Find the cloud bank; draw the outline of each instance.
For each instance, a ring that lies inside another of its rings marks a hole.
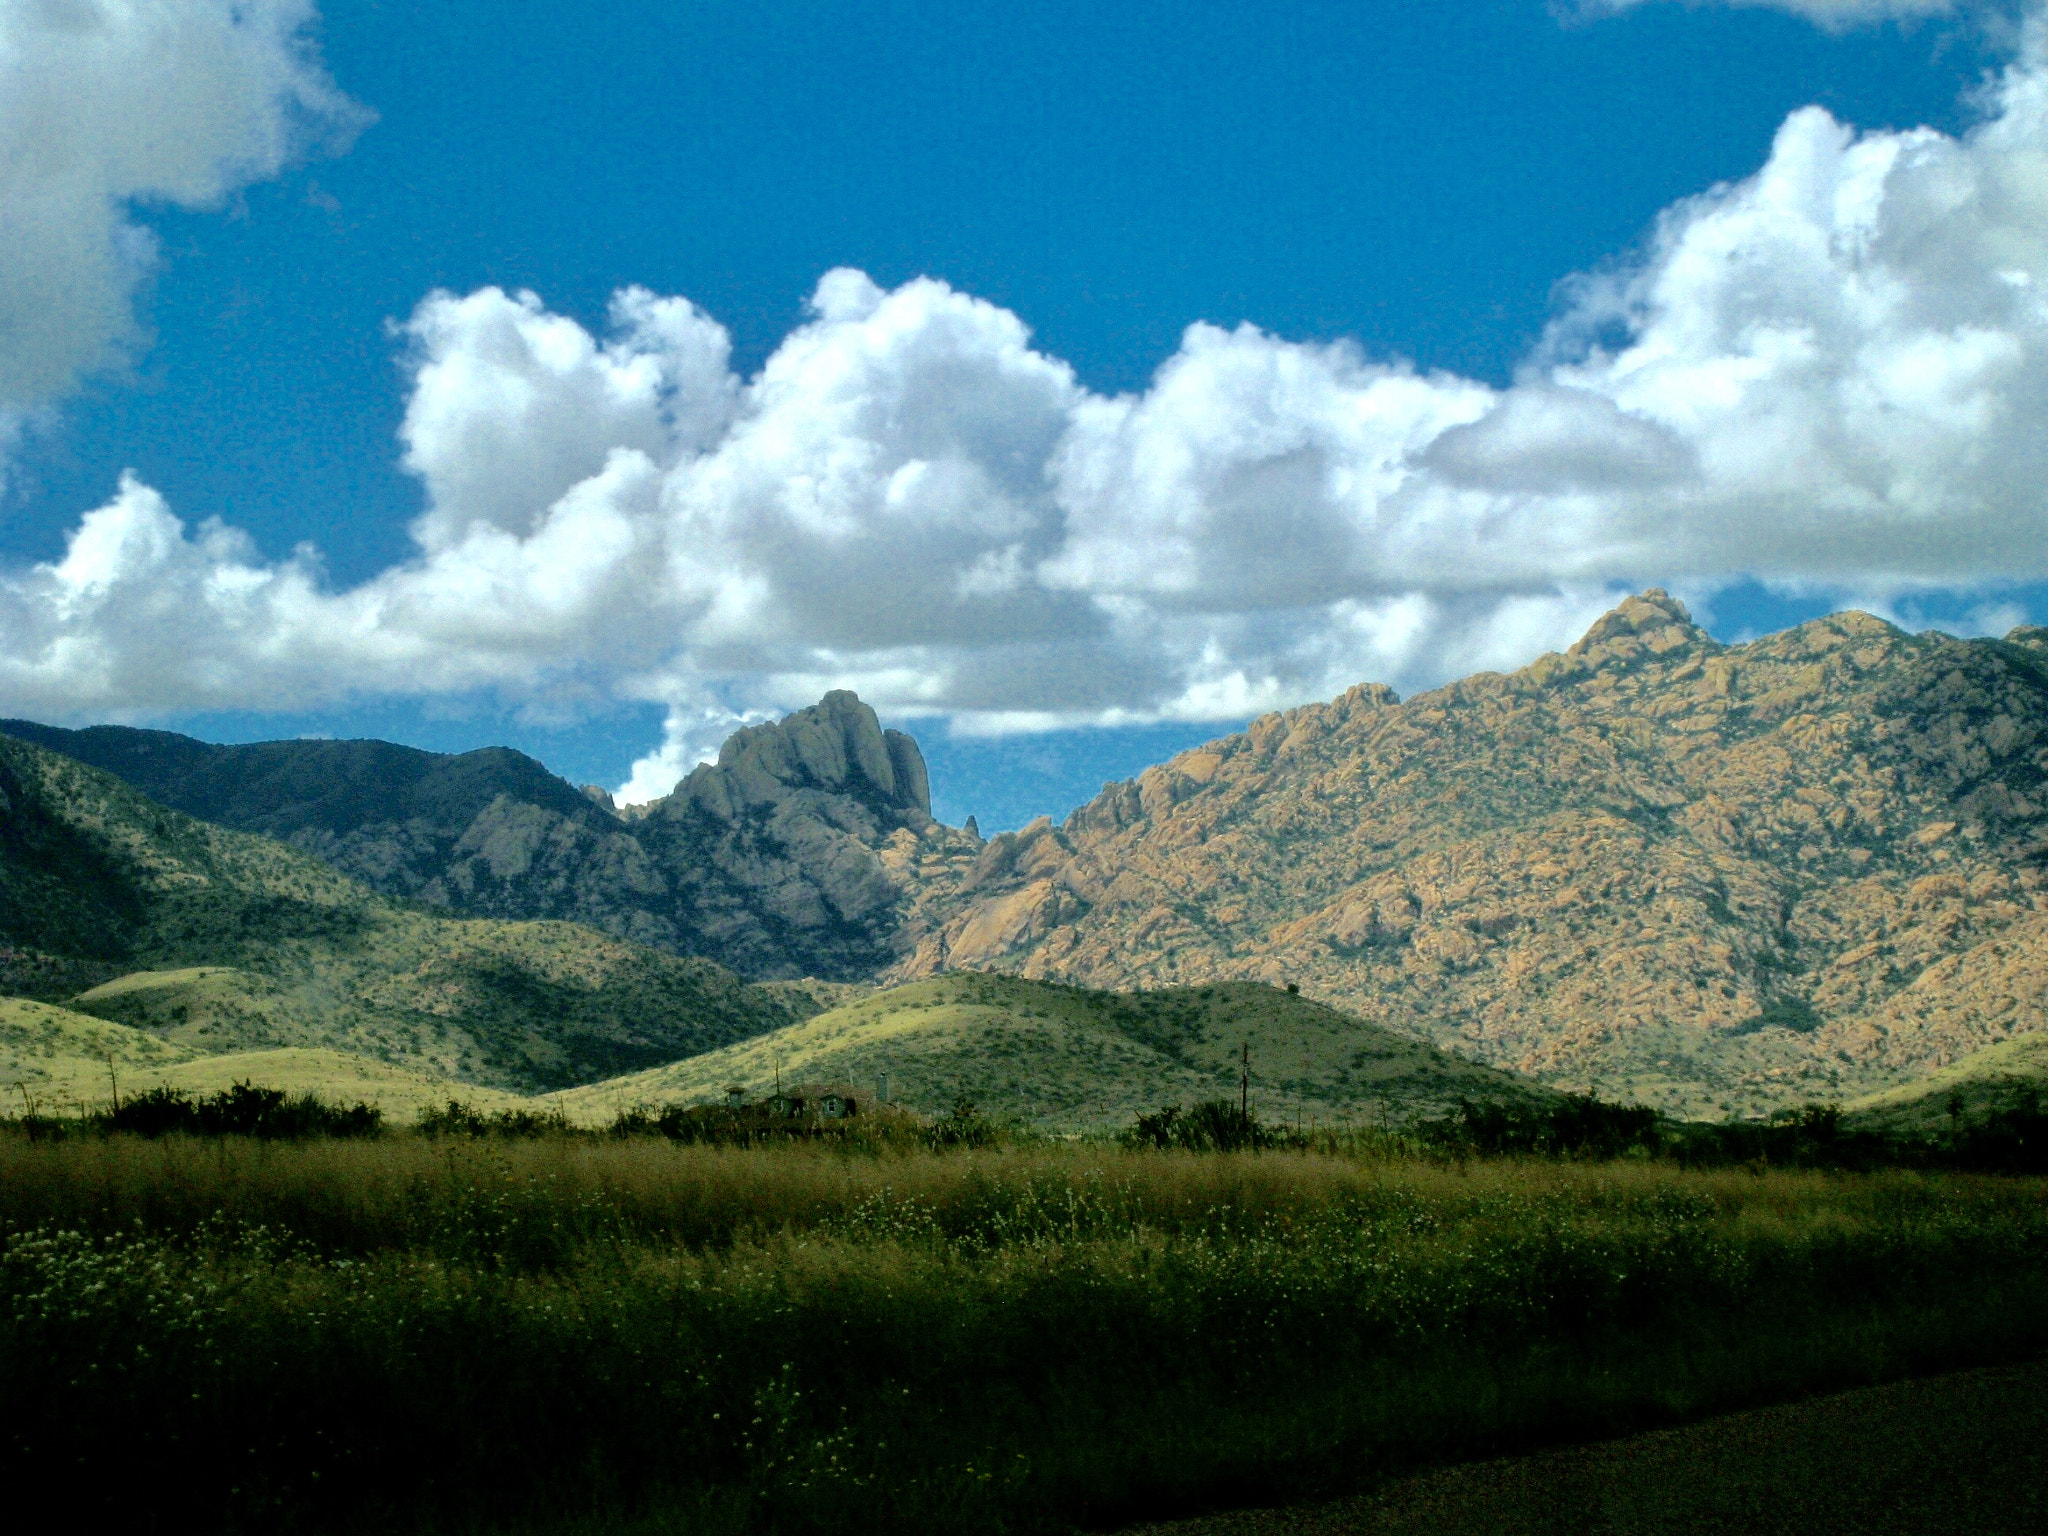
[[[199,208],[215,205],[235,190],[275,175],[295,150],[316,139],[348,135],[365,117],[333,89],[306,40],[316,15],[310,0],[0,0],[0,268],[0,454],[24,413],[69,391],[83,375],[116,360],[138,337],[131,300],[156,260],[155,239],[128,212],[137,203]]]
[[[2038,25],[1972,133],[1858,133],[1816,108],[1789,117],[1759,173],[1668,209],[1633,262],[1573,281],[1550,334],[1509,389],[1243,328],[1195,325],[1141,394],[1091,393],[1007,311],[927,278],[887,291],[850,269],[825,275],[802,324],[750,380],[731,373],[726,332],[686,300],[627,289],[597,336],[525,293],[431,294],[404,327],[412,383],[402,450],[428,496],[413,558],[348,591],[328,590],[311,553],[272,561],[218,520],[189,525],[133,478],[78,525],[63,559],[0,576],[0,710],[57,719],[228,708],[305,709],[355,696],[476,692],[559,708],[632,698],[671,706],[668,740],[634,774],[633,797],[655,793],[746,709],[795,706],[846,685],[893,714],[946,713],[973,729],[1239,716],[1382,678],[1410,688],[1568,641],[1623,588],[1658,580],[1703,592],[1740,578],[1805,582],[1868,601],[2048,576],[2048,49]]]

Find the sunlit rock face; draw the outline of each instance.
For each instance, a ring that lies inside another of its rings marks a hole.
[[[1238,978],[1285,980],[1362,1016],[1497,1064],[1699,1113],[1837,1098],[1906,1078],[1998,1038],[2040,1027],[2048,942],[2042,894],[2048,827],[2048,631],[2024,628],[1998,641],[1909,635],[1865,613],[1844,613],[1739,647],[1717,644],[1666,594],[1651,590],[1620,605],[1574,646],[1511,674],[1482,674],[1405,701],[1376,687],[1277,715],[1112,787],[1067,818],[992,839],[948,898],[927,904],[902,975],[989,968],[1118,988]]]

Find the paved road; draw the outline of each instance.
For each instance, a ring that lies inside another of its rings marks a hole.
[[[1153,1526],[1131,1536],[1597,1536],[1906,1536],[2048,1536],[2048,1361],[1869,1388],[1584,1447],[1443,1470],[1400,1482],[1373,1494],[1313,1507],[1246,1512]]]

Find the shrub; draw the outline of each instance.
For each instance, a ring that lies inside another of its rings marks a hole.
[[[292,1095],[277,1089],[256,1087],[245,1080],[205,1097],[195,1098],[181,1090],[161,1086],[135,1096],[96,1117],[92,1123],[108,1132],[122,1132],[153,1138],[175,1133],[205,1136],[248,1136],[269,1140],[317,1137],[368,1137],[381,1132],[381,1110],[360,1102],[347,1108],[327,1103],[314,1094]]]
[[[444,1108],[427,1108],[416,1121],[416,1130],[429,1137],[456,1136],[525,1139],[573,1134],[573,1129],[560,1109],[537,1111],[510,1108],[487,1113],[465,1102],[451,1098]]]
[[[1284,1133],[1263,1125],[1254,1114],[1224,1098],[1200,1102],[1184,1113],[1179,1106],[1168,1106],[1151,1115],[1140,1114],[1134,1126],[1119,1138],[1128,1146],[1224,1152],[1266,1149],[1292,1139]]]
[[[996,1144],[999,1134],[995,1125],[979,1113],[977,1106],[969,1099],[962,1097],[956,1100],[952,1114],[931,1124],[924,1133],[927,1144],[934,1149],[961,1148],[986,1148]]]
[[[1654,1154],[1664,1149],[1657,1112],[1641,1106],[1607,1104],[1593,1095],[1568,1095],[1554,1103],[1543,1104],[1460,1101],[1456,1111],[1440,1120],[1419,1122],[1413,1133],[1427,1146],[1464,1155],[1541,1155],[1583,1158],[1612,1158],[1634,1152]]]

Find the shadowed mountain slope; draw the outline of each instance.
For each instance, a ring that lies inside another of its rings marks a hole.
[[[500,747],[447,756],[376,741],[285,741],[222,747],[171,733],[106,726],[74,731],[16,721],[0,722],[0,731],[115,774],[153,800],[220,826],[269,836],[319,858],[381,893],[484,916],[578,921],[636,943],[717,960],[751,977],[862,979],[895,959],[908,890],[953,865],[963,871],[981,844],[932,820],[924,764],[911,737],[881,728],[871,709],[844,691],[778,722],[741,731],[665,800],[623,819],[600,792],[582,793],[522,754]]]
[[[520,1090],[568,1086],[697,1053],[809,1015],[824,1005],[798,988],[753,989],[715,963],[663,954],[571,923],[460,919],[394,906],[320,861],[266,839],[225,830],[153,803],[113,776],[16,739],[0,736],[0,992],[57,1001],[205,1054],[286,1046],[342,1049],[479,1083]]]
[[[2048,630],[2019,629],[2002,641],[1909,635],[1864,613],[1843,613],[1741,646],[1723,646],[1692,624],[1682,604],[1654,591],[1625,602],[1572,647],[1510,675],[1482,674],[1403,702],[1385,688],[1359,687],[1331,703],[1274,715],[1106,791],[1055,828],[1048,820],[990,841],[955,895],[937,902],[900,977],[989,968],[1107,988],[1201,985],[1228,978],[1280,979],[1367,1019],[1502,1066],[1691,1113],[1739,1112],[1881,1089],[2043,1024],[2048,924],[2042,905],[2048,825]]]

